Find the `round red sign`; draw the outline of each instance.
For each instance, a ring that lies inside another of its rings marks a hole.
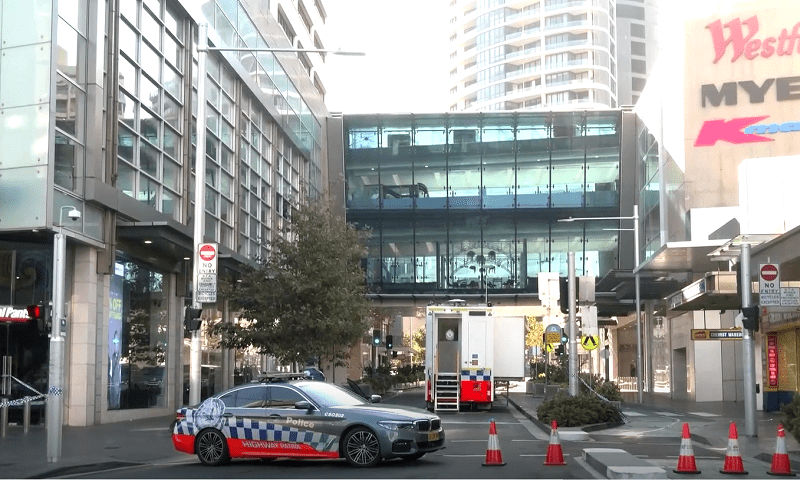
[[[215,248],[211,245],[204,245],[200,247],[199,254],[201,260],[206,261],[210,261],[214,259],[216,254]]]
[[[772,264],[766,264],[762,266],[760,272],[762,280],[763,279],[766,281],[772,281],[776,279],[778,275],[778,270],[776,266]]]

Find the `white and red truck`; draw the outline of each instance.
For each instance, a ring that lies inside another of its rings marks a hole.
[[[525,316],[514,307],[468,306],[462,301],[451,301],[446,305],[428,306],[426,313],[426,347],[425,360],[427,408],[432,411],[450,411],[457,412],[462,408],[491,410],[495,395],[495,385],[499,383],[524,380],[525,370]]]

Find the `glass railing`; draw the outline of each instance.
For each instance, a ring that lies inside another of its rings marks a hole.
[[[576,21],[570,21],[545,25],[544,29],[545,31],[557,29],[566,28],[589,25],[589,22],[585,20],[580,20]]]
[[[586,7],[590,6],[590,2],[587,0],[575,0],[577,1],[554,3],[545,5],[545,12],[559,9],[570,8],[580,6],[586,6]]]
[[[564,42],[560,42],[552,44],[546,45],[545,50],[552,50],[569,47],[583,45],[590,45],[589,40],[583,39],[585,40],[576,40]]]

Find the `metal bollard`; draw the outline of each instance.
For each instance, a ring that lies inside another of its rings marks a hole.
[[[31,403],[31,400],[29,396],[24,397],[23,410],[23,433],[28,433],[30,428]]]
[[[7,398],[0,397],[0,402],[3,406],[0,409],[0,438],[5,438],[7,430],[8,422],[8,405],[6,404]]]

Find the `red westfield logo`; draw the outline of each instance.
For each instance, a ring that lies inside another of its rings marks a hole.
[[[736,18],[724,24],[719,19],[705,26],[709,29],[715,52],[714,64],[723,58],[730,45],[733,51],[731,58],[731,63],[743,56],[750,61],[759,57],[769,58],[776,54],[780,56],[792,55],[796,52],[800,53],[800,29],[800,22],[794,24],[791,29],[783,28],[776,35],[759,38],[755,38],[760,28],[758,17],[755,15],[744,20]]]

